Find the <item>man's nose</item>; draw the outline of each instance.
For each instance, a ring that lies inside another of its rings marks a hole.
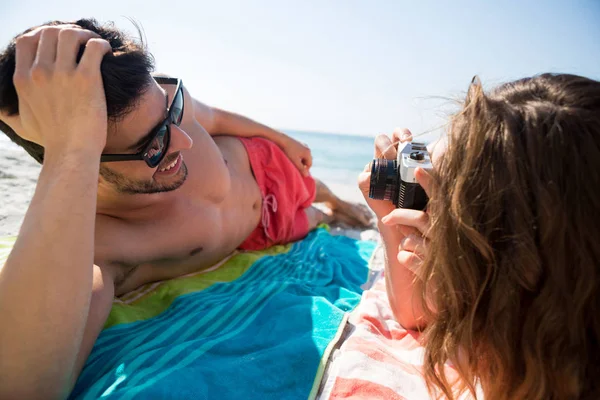
[[[189,135],[183,130],[178,126],[172,123],[170,127],[171,131],[170,148],[173,152],[174,151],[189,149],[193,146],[193,141]]]

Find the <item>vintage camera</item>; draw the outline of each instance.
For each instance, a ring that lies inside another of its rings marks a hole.
[[[374,159],[371,165],[371,172],[369,194],[369,198],[380,200],[388,200],[394,203],[397,208],[407,208],[419,210],[424,210],[428,202],[428,198],[424,190],[416,181],[414,176],[414,172],[417,167],[428,169],[432,168],[430,156],[424,143],[408,142],[403,145],[401,144],[398,149],[397,160],[378,159]]]

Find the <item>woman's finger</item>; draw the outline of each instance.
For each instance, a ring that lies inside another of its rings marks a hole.
[[[425,235],[429,228],[429,217],[426,212],[418,210],[399,208],[394,210],[389,214],[382,218],[381,221],[386,225],[402,225],[416,228],[421,235]]]
[[[424,259],[427,249],[427,241],[421,236],[413,234],[409,235],[404,237],[401,241],[399,247],[399,251],[409,251],[417,254]]]
[[[431,174],[426,170],[420,167],[415,169],[415,178],[420,185],[424,190],[426,194],[430,197],[431,195],[431,190],[433,178]]]
[[[412,141],[412,134],[410,130],[406,128],[396,128],[393,133],[392,136],[392,140],[395,144],[396,149],[398,147],[398,143],[403,143],[408,141]]]
[[[397,227],[402,236],[416,235],[420,236],[422,234],[421,233],[417,228],[410,226],[401,225],[397,225]]]
[[[421,268],[422,262],[423,264],[423,259],[416,253],[408,251],[402,250],[398,252],[397,257],[398,262],[403,266],[407,268],[414,273],[417,277],[422,278],[420,274]]]
[[[378,135],[375,139],[375,147],[374,158],[383,158],[393,160],[395,160],[397,152],[390,138],[386,135]]]

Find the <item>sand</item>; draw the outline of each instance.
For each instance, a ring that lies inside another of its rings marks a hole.
[[[35,186],[40,172],[40,165],[22,149],[14,144],[2,134],[0,134],[0,236],[17,235],[21,225],[27,208],[35,190]],[[330,227],[332,234],[349,236],[355,239],[370,240],[377,240],[379,234],[375,229],[360,230],[334,224]],[[357,186],[347,185],[325,181],[331,190],[343,199],[348,201],[364,203],[364,199]]]
[[[27,154],[24,150],[13,144],[2,134],[0,134],[0,236],[11,235],[16,235],[22,223],[24,215],[27,210],[30,201],[33,195],[40,170],[40,165]]]

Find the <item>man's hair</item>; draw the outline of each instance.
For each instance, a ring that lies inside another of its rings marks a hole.
[[[447,150],[435,167],[434,182],[429,210],[431,220],[428,253],[422,266],[423,290],[420,294],[427,307],[429,325],[426,329],[425,375],[432,391],[437,387],[449,398],[454,398],[451,392],[461,388],[445,375],[443,365],[450,359],[461,377],[462,388],[473,391],[479,382],[486,399],[600,399],[600,213],[600,82],[573,75],[544,74],[503,85],[487,94],[477,79],[470,86],[463,109],[451,121]]]
[[[101,73],[104,87],[107,106],[107,112],[109,120],[114,122],[122,118],[136,106],[138,100],[149,87],[151,82],[150,75],[154,67],[154,60],[142,42],[138,42],[113,26],[113,23],[101,25],[94,19],[81,19],[74,22],[53,21],[40,26],[50,26],[62,24],[74,24],[98,34],[111,45],[114,56],[106,55],[103,59],[101,65]],[[16,39],[20,36],[36,28],[35,26],[15,37],[4,51],[0,55],[0,110],[9,115],[17,115],[19,111],[17,94],[13,82],[15,67]],[[42,164],[44,151],[43,147],[20,137],[7,124],[0,120],[0,129],[13,141],[25,149],[33,158]],[[82,56],[85,46],[81,46],[77,60]]]

